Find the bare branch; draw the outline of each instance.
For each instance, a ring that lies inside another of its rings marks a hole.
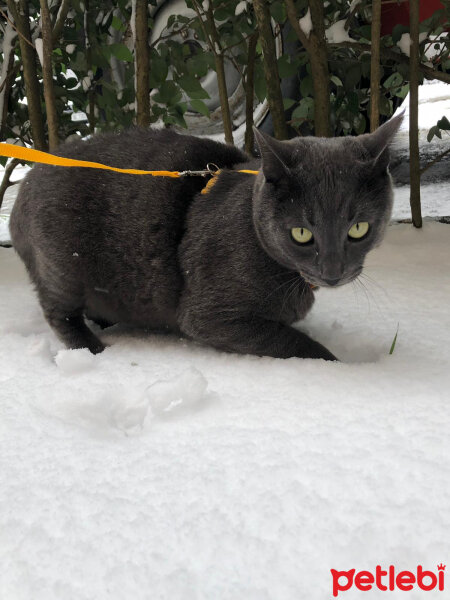
[[[372,0],[372,13],[371,36],[371,66],[370,89],[370,131],[373,132],[378,128],[380,112],[379,110],[380,94],[380,44],[381,22],[381,0]]]
[[[16,167],[21,161],[18,159],[12,159],[7,165],[5,169],[4,174],[2,181],[0,185],[0,208],[1,208],[6,190],[11,186],[20,182],[11,182],[10,179],[12,173]]]
[[[53,44],[57,43],[61,35],[63,27],[67,17],[71,4],[71,0],[62,0],[61,4],[56,17],[56,20],[53,26],[52,37]]]

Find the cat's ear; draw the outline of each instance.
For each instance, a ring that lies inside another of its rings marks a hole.
[[[262,159],[262,171],[267,182],[276,183],[290,174],[288,164],[289,157],[287,150],[286,143],[277,140],[266,134],[261,132],[255,127],[253,127],[254,134]]]
[[[397,116],[392,118],[372,133],[359,136],[358,140],[369,154],[372,162],[380,168],[387,168],[389,163],[389,147],[392,142],[395,135],[398,131],[402,123],[404,116],[404,111]]]

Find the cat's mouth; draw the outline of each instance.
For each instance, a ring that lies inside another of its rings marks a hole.
[[[320,287],[327,287],[331,288],[340,287],[349,283],[355,279],[360,273],[362,269],[357,269],[356,271],[350,274],[344,275],[340,278],[334,279],[319,278],[308,272],[304,270],[299,271],[300,275],[311,288]]]

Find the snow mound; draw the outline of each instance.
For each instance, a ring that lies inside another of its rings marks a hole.
[[[192,367],[177,377],[167,381],[158,381],[149,387],[147,391],[147,395],[153,414],[160,417],[171,417],[197,411],[200,408],[208,401],[207,388],[208,384],[207,381],[200,371]]]
[[[60,350],[55,357],[55,363],[64,374],[71,375],[79,374],[93,369],[95,365],[95,356],[86,349],[79,349],[77,350]]]

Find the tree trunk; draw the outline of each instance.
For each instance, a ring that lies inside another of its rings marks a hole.
[[[410,162],[410,201],[413,225],[418,228],[422,227],[421,203],[420,192],[420,168],[419,145],[418,122],[418,96],[420,52],[419,45],[419,0],[410,0],[410,32],[411,40],[410,63],[410,120],[409,124]]]
[[[36,66],[36,57],[35,50],[31,41],[28,0],[19,0],[18,7],[14,0],[8,0],[8,8],[9,12],[13,17],[19,32],[19,41],[22,58],[25,87],[27,98],[29,116],[33,141],[35,148],[41,150],[47,150],[47,145],[44,130],[44,122],[41,104],[40,89]]]
[[[95,20],[92,13],[90,15],[90,0],[85,0],[84,7],[84,24],[85,46],[87,69],[88,73],[93,71],[92,58],[92,53],[91,40],[94,39],[93,22],[95,25]],[[87,91],[88,97],[88,110],[87,114],[89,126],[89,130],[91,134],[95,134],[96,117],[95,113],[96,103],[96,92],[91,79],[91,85]]]
[[[245,142],[245,151],[252,156],[253,153],[254,140],[253,129],[253,112],[254,90],[254,69],[257,43],[258,39],[258,33],[256,32],[249,38],[246,76],[245,81],[246,103],[246,119]]]
[[[330,121],[330,95],[329,84],[330,78],[328,66],[328,56],[326,39],[325,34],[324,13],[322,0],[309,0],[309,5],[313,27],[309,40],[311,47],[310,58],[313,81],[314,97],[314,123],[315,135],[321,137],[329,137],[331,134]]]
[[[215,54],[215,69],[216,69],[221,107],[223,124],[226,143],[233,145],[234,143],[232,128],[232,122],[228,98],[224,65],[224,58],[223,54]]]
[[[1,72],[2,75],[0,87],[0,141],[4,138],[5,125],[8,112],[8,104],[11,91],[16,75],[16,68],[14,58],[14,52],[16,41],[16,37],[11,25],[8,23],[9,31],[9,36],[5,35],[3,46],[3,62]],[[9,48],[4,47],[8,43]],[[14,35],[12,39],[10,38]]]
[[[280,80],[277,63],[276,50],[275,42],[271,25],[271,20],[269,6],[267,0],[254,0],[253,5],[256,17],[258,28],[260,41],[263,53],[263,63],[267,89],[267,96],[270,112],[272,117],[275,137],[278,139],[286,139],[288,135],[285,117],[283,100],[280,85]]]
[[[52,54],[53,50],[52,43],[52,28],[49,10],[47,0],[40,0],[42,29],[43,53],[43,62],[42,66],[45,104],[46,108],[49,144],[50,151],[55,150],[59,144],[58,127],[58,118],[53,80]]]
[[[148,127],[150,123],[149,68],[148,24],[148,7],[147,0],[136,0],[135,19],[135,57],[136,81],[137,124],[143,127]]]
[[[325,137],[329,137],[331,133],[330,122],[330,101],[329,78],[327,46],[325,36],[325,31],[323,10],[323,6],[321,2],[317,0],[309,0],[309,5],[313,27],[309,37],[303,32],[300,26],[296,8],[293,0],[286,0],[286,6],[289,22],[296,33],[299,40],[307,52],[310,62],[313,82],[314,98],[314,128],[316,136]]]
[[[211,33],[211,39],[207,36],[210,47],[214,53],[216,74],[217,74],[218,85],[225,139],[226,143],[233,145],[234,143],[232,131],[232,122],[229,104],[224,65],[224,57],[221,45],[220,37],[215,24],[213,9],[211,0],[209,0],[206,12],[206,17]],[[195,3],[198,7],[198,2]],[[200,19],[203,24],[201,16]]]
[[[379,125],[379,111],[380,89],[380,43],[381,21],[381,0],[372,0],[372,14],[371,37],[371,70],[370,93],[370,132],[375,131]]]

